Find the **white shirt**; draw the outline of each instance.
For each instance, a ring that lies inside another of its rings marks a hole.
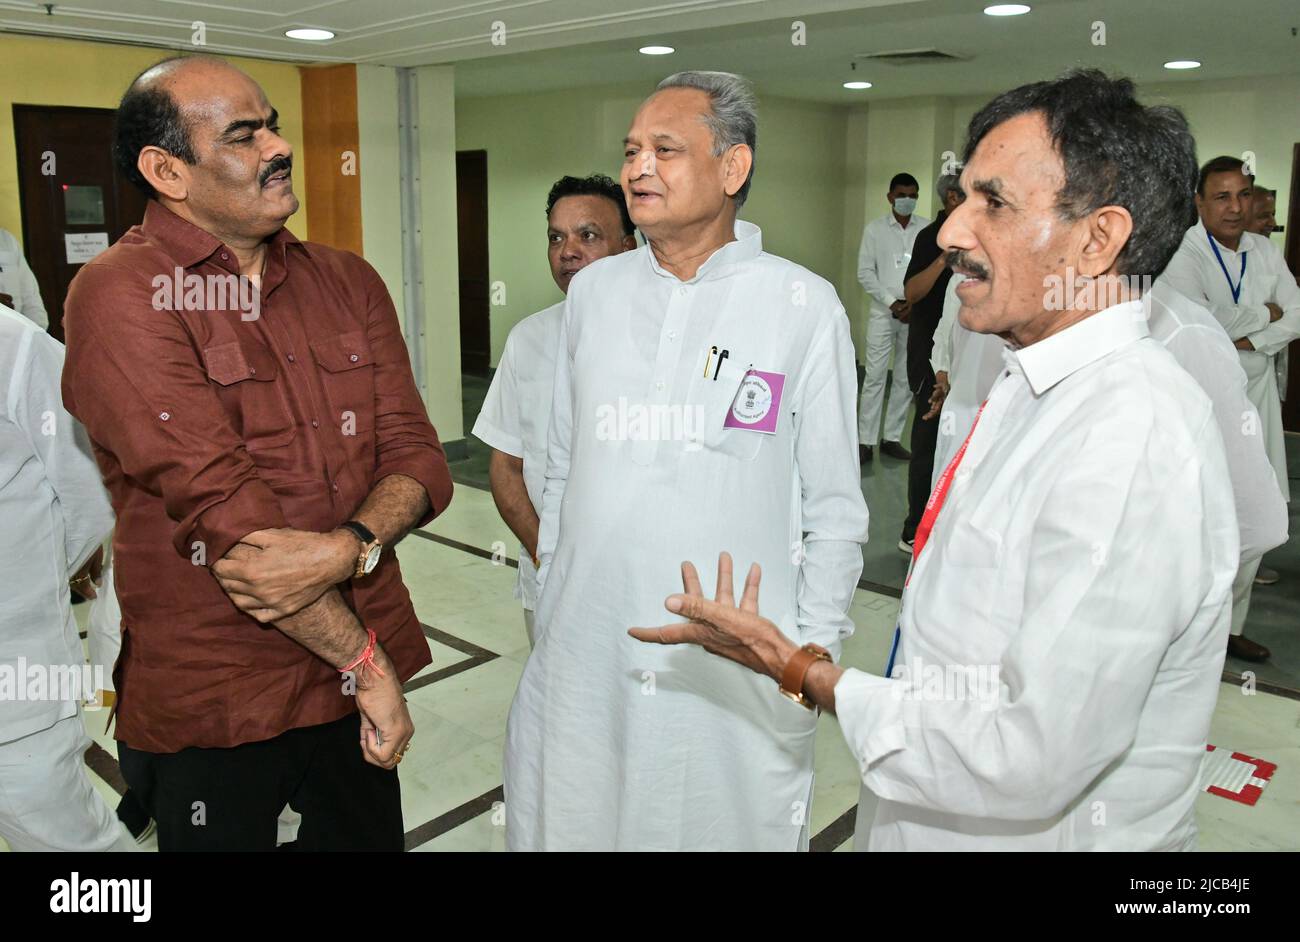
[[[64,347],[33,323],[7,308],[0,307],[0,374],[4,399],[0,402],[0,560],[0,666],[8,682],[24,680],[18,658],[54,677],[52,669],[77,671],[78,682],[85,659],[70,604],[68,580],[89,558],[113,526],[113,514],[84,430],[62,407],[60,385]],[[0,702],[0,743],[35,733],[77,713],[77,699],[94,693],[66,681],[60,691],[66,698],[20,699],[17,689]],[[39,691],[26,686],[21,697],[36,696]]]
[[[1159,279],[1190,299],[1208,308],[1233,341],[1248,336],[1256,350],[1238,350],[1238,358],[1247,378],[1247,394],[1259,413],[1264,442],[1284,499],[1291,499],[1275,362],[1276,355],[1300,335],[1300,291],[1278,248],[1270,240],[1252,233],[1243,233],[1236,252],[1217,242],[1213,243],[1223,261],[1222,268],[1202,222],[1187,231],[1179,248]],[[1284,311],[1280,320],[1270,323],[1266,302],[1276,303]],[[1240,278],[1240,293],[1235,303],[1225,268],[1235,285]],[[1243,255],[1247,261],[1244,277],[1241,266]]]
[[[43,329],[48,328],[48,316],[41,297],[38,283],[15,236],[7,230],[0,229],[0,293],[9,294],[13,299],[14,309],[31,320]]]
[[[1241,560],[1250,561],[1287,541],[1288,532],[1288,511],[1264,446],[1260,416],[1246,394],[1247,379],[1231,341],[1209,311],[1179,293],[1162,278],[1142,297],[1151,337],[1162,344],[1210,398],[1225,447],[1239,530]]]
[[[962,326],[959,319],[961,303],[955,289],[964,279],[963,275],[955,272],[947,286],[941,320],[936,330],[931,353],[931,364],[935,372],[947,372],[950,388],[942,406],[937,433],[932,485],[947,466],[966,437],[981,405],[987,398],[995,382],[1003,370],[1003,355],[1008,345],[996,335],[976,333]]]
[[[1248,336],[1260,355],[1273,355],[1300,336],[1300,290],[1279,249],[1268,238],[1247,232],[1242,234],[1237,252],[1214,240],[1213,248],[1203,223],[1199,222],[1185,233],[1182,243],[1158,280],[1168,283],[1181,294],[1207,307],[1233,341]],[[1283,318],[1271,324],[1266,302],[1273,302],[1283,309]],[[1234,285],[1241,281],[1241,290],[1235,303],[1225,268]],[[1247,255],[1244,279],[1241,275],[1241,258]],[[1214,247],[1224,263],[1221,268]]]
[[[519,322],[509,333],[498,367],[472,431],[474,435],[494,449],[523,460],[523,477],[529,499],[540,519],[545,478],[547,439],[555,368],[564,304],[560,302]],[[537,571],[527,550],[521,546],[516,593],[528,611],[536,608],[538,592]]]
[[[834,690],[840,724],[870,790],[880,797],[869,848],[918,850],[1185,849],[1195,844],[1194,799],[1226,649],[1231,585],[1238,566],[1238,539],[1228,468],[1210,400],[1164,348],[1149,338],[1141,301],[1114,306],[1024,349],[1006,354],[1007,371],[993,389],[928,543],[915,562],[900,610],[902,679],[885,679],[849,669]],[[997,699],[947,698],[934,670],[982,671]]]
[[[865,226],[858,256],[858,281],[871,297],[872,312],[888,311],[891,304],[904,297],[904,279],[916,236],[931,220],[913,213],[905,230],[891,211],[884,216],[872,221]]]
[[[868,521],[856,453],[855,369],[846,316],[831,284],[803,267],[763,252],[758,227],[737,221],[734,241],[720,247],[686,283],[660,267],[649,245],[594,262],[575,276],[569,288],[557,367],[539,548],[542,565],[535,648],[526,664],[508,721],[505,768],[508,846],[513,848],[796,849],[806,837],[816,716],[784,698],[771,681],[696,648],[645,645],[627,636],[628,627],[673,622],[662,601],[681,586],[680,563],[694,561],[705,585],[714,586],[719,551],[734,554],[738,592],[751,561],[763,566],[763,608],[789,638],[838,650],[853,627],[847,613],[860,574]],[[734,402],[745,408],[749,366],[785,377],[773,434],[723,426]]]

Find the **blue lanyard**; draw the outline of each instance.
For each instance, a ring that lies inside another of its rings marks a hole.
[[[1241,267],[1238,282],[1234,285],[1225,263],[1212,236],[1207,230],[1207,235],[1213,252],[1228,282],[1234,304],[1238,303],[1244,280],[1247,262],[1247,251],[1242,251],[1241,256]]]

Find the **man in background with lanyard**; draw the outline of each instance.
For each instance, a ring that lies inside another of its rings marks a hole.
[[[1274,360],[1300,333],[1300,291],[1279,250],[1268,239],[1245,230],[1253,207],[1253,179],[1240,159],[1224,156],[1209,161],[1200,169],[1196,197],[1199,222],[1186,232],[1180,247],[1161,278],[1175,290],[1208,308],[1234,343],[1247,378],[1247,395],[1259,413],[1262,437],[1284,499],[1290,499],[1280,402]],[[1268,649],[1242,635],[1251,586],[1255,581],[1261,560],[1243,562],[1234,585],[1234,619],[1228,649],[1232,656],[1249,661],[1263,661],[1271,655]]]

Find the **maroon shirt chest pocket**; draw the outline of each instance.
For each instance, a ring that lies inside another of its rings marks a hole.
[[[296,424],[288,405],[282,382],[277,382],[278,368],[275,356],[263,346],[252,342],[228,341],[204,347],[202,354],[208,378],[219,386],[218,394],[250,451],[279,447],[292,441],[296,433]]]
[[[375,391],[374,360],[365,332],[355,331],[313,339],[310,344],[314,359],[320,368],[320,373],[331,412],[329,421],[347,437],[374,429]]]

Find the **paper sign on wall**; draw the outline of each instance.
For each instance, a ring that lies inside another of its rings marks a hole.
[[[107,249],[109,244],[107,232],[93,232],[89,233],[65,233],[66,260],[68,264],[83,264],[90,261],[98,254]]]

